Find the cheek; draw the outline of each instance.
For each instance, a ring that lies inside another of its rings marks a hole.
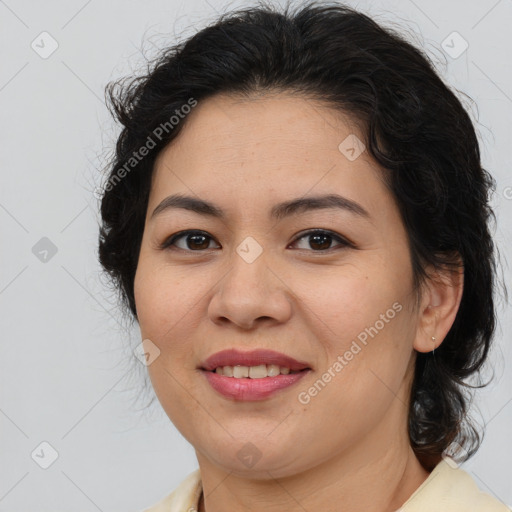
[[[367,327],[380,320],[380,314],[385,314],[391,308],[395,302],[401,302],[407,291],[397,279],[393,282],[385,278],[386,273],[379,269],[374,269],[369,265],[362,265],[358,268],[352,265],[345,268],[338,267],[326,273],[316,272],[307,277],[303,275],[298,279],[290,280],[296,300],[297,307],[303,310],[303,315],[311,318],[326,335],[328,340],[334,338],[341,342],[356,336]],[[389,317],[396,311],[392,310]]]
[[[140,330],[142,339],[148,339],[156,345],[160,351],[157,359],[147,367],[148,373],[155,391],[166,412],[174,418],[180,416],[179,409],[186,410],[185,405],[188,394],[183,390],[190,388],[188,381],[190,371],[194,369],[194,352],[190,342],[191,338],[190,333],[194,331],[197,324],[193,307],[197,302],[197,297],[194,291],[198,288],[194,285],[193,272],[186,277],[179,276],[177,268],[164,265],[141,253],[134,283],[134,292]]]
[[[405,279],[384,271],[382,266],[365,265],[358,269],[354,267],[339,270],[336,276],[322,276],[316,275],[314,279],[297,281],[295,287],[298,308],[302,308],[302,314],[310,323],[308,329],[318,341],[317,345],[322,346],[326,356],[321,372],[329,370],[337,375],[337,382],[344,381],[343,387],[347,386],[354,391],[350,394],[356,401],[365,396],[371,399],[375,387],[385,388],[379,377],[393,389],[398,389],[412,352],[410,335],[414,326],[414,319],[409,310],[410,283]]]
[[[139,324],[143,338],[154,339],[162,327],[160,324],[162,316],[162,310],[169,299],[163,293],[165,289],[158,278],[158,272],[151,272],[150,265],[142,255],[140,256],[134,282],[134,294]]]
[[[139,323],[143,336],[158,340],[171,330],[175,324],[179,325],[179,321],[188,314],[197,300],[197,288],[193,272],[189,272],[186,277],[175,267],[163,265],[160,261],[156,261],[142,252],[139,261],[134,283],[134,293]]]
[[[181,388],[178,382],[185,382],[190,377],[189,373],[195,369],[201,355],[196,352],[202,345],[198,336],[205,317],[205,295],[215,281],[210,282],[207,274],[199,268],[193,269],[166,264],[154,257],[141,254],[134,284],[134,292],[140,330],[142,339],[150,339],[160,350],[159,358],[147,368],[158,395],[164,397],[172,388],[174,396]],[[169,370],[179,381],[173,380],[169,375]],[[159,390],[163,384],[164,391]]]

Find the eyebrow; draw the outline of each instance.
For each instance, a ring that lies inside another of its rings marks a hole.
[[[297,214],[304,213],[308,211],[324,209],[341,209],[366,219],[370,219],[370,214],[359,203],[344,197],[337,194],[327,194],[327,195],[303,197],[283,202],[275,205],[271,210],[270,217],[277,220]],[[224,220],[226,216],[224,211],[213,203],[197,198],[180,194],[175,194],[167,197],[161,201],[151,214],[151,219],[167,210],[175,208],[188,210],[204,216],[218,218]]]

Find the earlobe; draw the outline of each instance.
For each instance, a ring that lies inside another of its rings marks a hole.
[[[455,320],[463,294],[464,272],[462,265],[458,270],[451,269],[437,270],[428,278],[423,295],[421,307],[419,311],[418,326],[413,346],[418,352],[427,353],[437,349],[446,337]]]

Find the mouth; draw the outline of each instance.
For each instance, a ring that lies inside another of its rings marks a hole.
[[[270,399],[277,393],[294,387],[312,371],[311,365],[303,363],[283,354],[271,351],[262,350],[243,352],[234,349],[216,353],[208,358],[199,369],[205,377],[210,387],[225,398],[239,402],[261,401]]]

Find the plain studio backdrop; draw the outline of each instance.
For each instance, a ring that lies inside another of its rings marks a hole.
[[[151,394],[140,394],[147,369],[131,353],[140,341],[136,327],[129,330],[115,305],[115,297],[104,285],[97,260],[98,202],[94,189],[102,182],[101,172],[119,131],[106,110],[103,92],[107,82],[143,68],[143,53],[151,57],[156,49],[192,34],[226,10],[248,5],[248,1],[227,3],[215,0],[46,1],[0,0],[1,65],[0,70],[0,215],[1,237],[0,293],[0,511],[135,512],[161,499],[197,466],[194,451],[173,426],[157,402],[144,411]],[[506,282],[512,282],[506,262],[512,255],[512,183],[510,147],[512,128],[512,1],[508,0],[421,0],[347,1],[388,26],[403,26],[412,42],[428,50],[448,84],[475,100],[477,108],[460,95],[477,126],[484,166],[498,180],[494,203],[498,219],[495,237],[501,251]],[[495,381],[481,392],[472,410],[476,419],[488,425],[480,452],[462,467],[472,474],[481,489],[512,505],[511,466],[512,385],[511,344],[512,325],[510,307],[498,300],[499,324],[492,361],[495,368]]]

